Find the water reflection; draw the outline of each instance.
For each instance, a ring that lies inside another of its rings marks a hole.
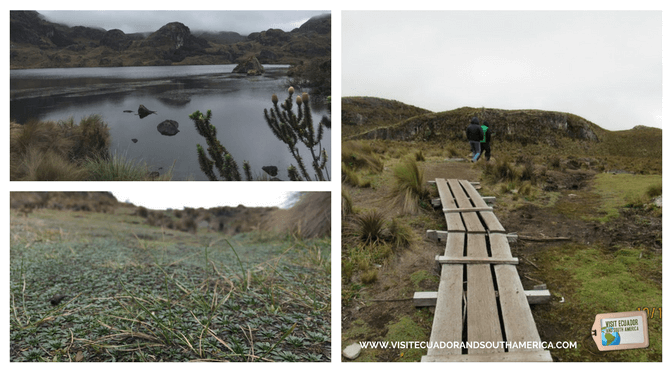
[[[287,179],[286,168],[294,162],[285,144],[275,138],[265,122],[263,110],[271,107],[271,95],[276,94],[282,99],[286,98],[286,66],[278,67],[268,66],[265,76],[253,77],[230,73],[234,65],[218,66],[193,66],[14,70],[10,72],[10,119],[21,124],[31,119],[56,121],[73,117],[77,123],[81,118],[98,113],[109,125],[112,138],[111,152],[147,162],[153,169],[162,173],[174,165],[174,179],[206,180],[198,166],[196,143],[206,147],[205,139],[198,135],[188,116],[196,110],[204,112],[210,109],[213,114],[212,124],[217,127],[219,139],[241,166],[244,160],[250,162],[254,175],[262,176],[262,166],[277,166],[279,179]],[[175,120],[178,124],[180,132],[173,136],[163,136],[156,127],[165,120]],[[327,106],[316,97],[310,101],[315,121],[327,114]],[[157,113],[142,118],[137,114],[140,104]],[[323,147],[331,154],[330,132],[326,132]],[[308,149],[299,147],[305,163],[309,161]]]

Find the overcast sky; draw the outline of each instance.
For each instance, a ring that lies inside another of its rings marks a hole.
[[[152,32],[171,22],[180,22],[189,27],[192,32],[201,31],[233,31],[243,35],[255,32],[265,31],[271,28],[281,29],[288,32],[298,27],[314,16],[329,13],[329,11],[234,11],[212,11],[154,10],[150,11],[120,10],[81,11],[77,10],[73,11],[58,10],[54,11],[38,10],[38,12],[52,22],[65,24],[69,26],[84,26],[102,28],[106,30],[119,29],[126,33],[145,32]]]
[[[466,106],[506,109],[537,109],[573,113],[606,129],[621,130],[643,125],[662,128],[662,11],[362,11],[343,11],[342,16],[342,96],[368,96],[392,99],[436,112],[446,111]]]

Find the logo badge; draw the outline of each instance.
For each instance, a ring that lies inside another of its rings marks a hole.
[[[649,346],[647,315],[646,311],[636,311],[632,312],[608,313],[596,315],[591,334],[599,350],[604,351],[644,348]]]

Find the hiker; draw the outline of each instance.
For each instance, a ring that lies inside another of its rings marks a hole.
[[[490,139],[491,141],[491,132],[489,124],[487,121],[484,121],[481,127],[484,133],[484,135],[480,143],[481,149],[481,153],[476,160],[478,161],[483,154],[485,154],[485,158],[486,162],[490,160],[491,154]]]
[[[477,160],[480,155],[481,149],[481,141],[484,137],[483,130],[479,124],[479,121],[477,117],[473,117],[469,126],[467,127],[466,132],[467,138],[469,141],[473,157],[471,161],[474,162]]]

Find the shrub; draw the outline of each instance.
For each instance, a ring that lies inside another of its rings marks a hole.
[[[143,218],[147,218],[149,215],[149,214],[148,210],[144,207],[141,206],[136,209],[136,214],[141,217]]]
[[[656,185],[652,185],[647,188],[646,195],[652,198],[662,195],[662,184],[658,184]]]

